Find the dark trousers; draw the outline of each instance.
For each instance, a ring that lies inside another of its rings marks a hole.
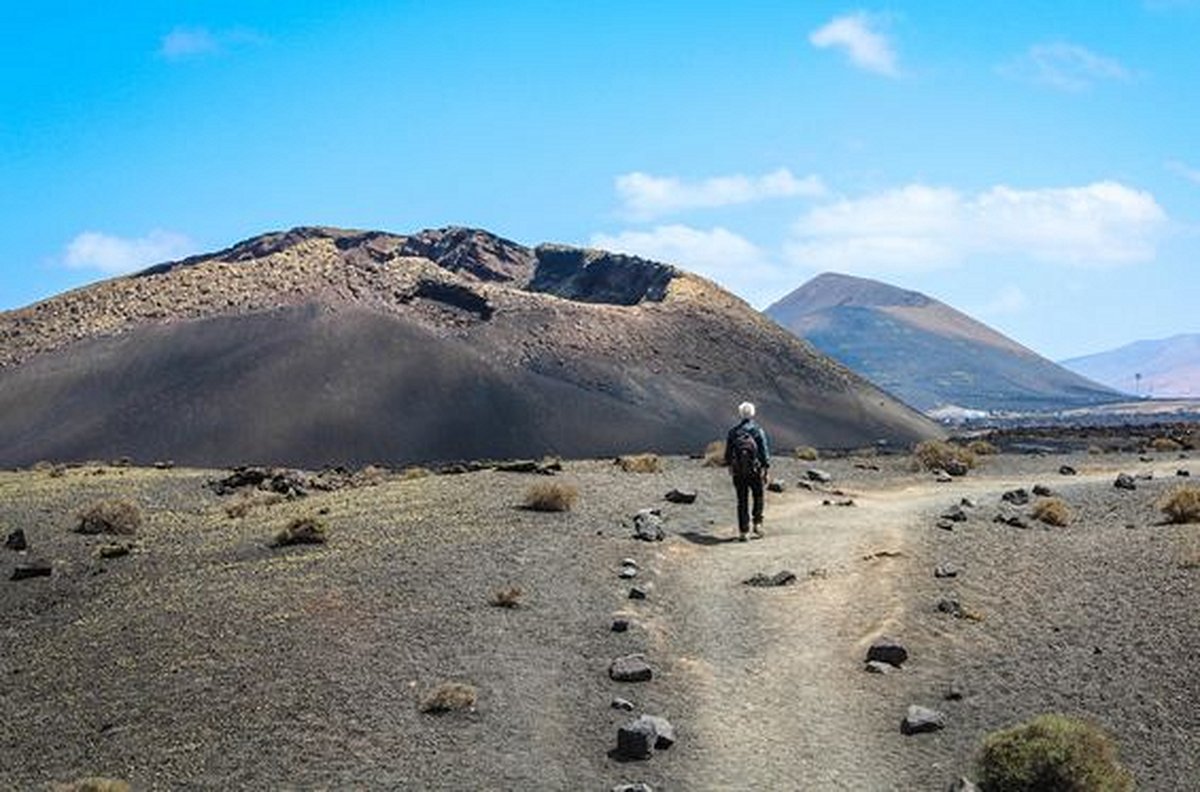
[[[733,481],[737,498],[737,509],[739,532],[748,533],[751,523],[751,510],[748,502],[751,494],[753,498],[753,525],[760,525],[763,519],[763,482],[761,474],[748,477],[734,476]]]

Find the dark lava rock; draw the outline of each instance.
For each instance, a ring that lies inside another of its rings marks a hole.
[[[906,735],[937,731],[946,728],[946,718],[944,714],[938,711],[917,705],[910,705],[901,724],[901,732]]]
[[[632,586],[629,592],[628,599],[645,600],[647,597],[647,592],[644,588],[637,586]]]
[[[665,537],[665,533],[661,513],[655,509],[642,509],[634,516],[633,521],[634,538],[645,541],[662,541]]]
[[[628,631],[630,624],[629,619],[620,618],[613,619],[611,626],[611,631],[620,633]]]
[[[302,497],[308,494],[309,480],[299,471],[277,468],[269,468],[253,466],[235,467],[230,475],[222,479],[211,481],[207,484],[218,496],[232,495],[244,487],[252,487],[262,490],[274,492],[290,497]]]
[[[958,618],[963,617],[963,610],[961,604],[956,600],[948,598],[942,598],[937,604],[937,611],[948,614]]]
[[[31,561],[19,563],[13,568],[10,578],[13,582],[38,577],[47,577],[51,576],[52,570],[52,566],[49,562],[38,560],[31,560]]]
[[[775,493],[783,493],[785,490],[785,486],[782,482],[778,481],[771,481],[767,487],[768,490]]]
[[[1028,524],[1020,515],[1010,515],[998,514],[993,518],[993,522],[1008,525],[1012,527],[1025,529],[1030,528]]]
[[[972,499],[968,497],[962,497],[959,505],[964,508],[972,509],[976,507],[976,503]]]
[[[609,675],[612,680],[622,682],[642,682],[652,680],[653,673],[651,668],[646,662],[643,654],[631,654],[613,660],[609,669]]]
[[[819,469],[812,468],[806,470],[804,474],[807,480],[819,483],[826,484],[830,483],[832,480],[832,476],[826,471]]]
[[[697,492],[692,490],[671,489],[664,497],[668,502],[680,504],[690,504],[695,502],[697,498]]]
[[[23,529],[17,529],[8,534],[5,543],[5,548],[16,551],[24,551],[28,547],[25,533]]]
[[[958,701],[963,699],[964,694],[962,689],[958,682],[950,682],[947,686],[943,694],[943,698],[948,701]]]
[[[959,477],[966,476],[969,471],[968,467],[963,461],[953,458],[946,461],[944,466],[944,470],[950,477]]]
[[[868,650],[866,657],[866,662],[879,661],[897,668],[901,667],[908,657],[908,653],[905,647],[893,638],[882,636],[872,643]]]
[[[623,758],[641,760],[648,759],[652,756],[657,738],[657,733],[653,724],[640,718],[619,726],[617,740],[617,754]]]
[[[1122,473],[1118,475],[1113,484],[1115,488],[1127,490],[1136,490],[1136,483],[1132,476],[1125,473]]]
[[[949,520],[953,522],[960,522],[968,520],[968,516],[961,505],[955,505],[941,515],[941,519]]]
[[[494,469],[499,472],[523,473],[543,475],[553,475],[563,469],[560,460],[553,459],[544,461],[530,460],[510,460],[496,463]]]
[[[788,570],[782,570],[772,575],[768,575],[764,573],[757,573],[749,579],[743,581],[745,585],[756,587],[774,587],[791,585],[796,582],[797,576],[792,572]]]
[[[100,546],[97,550],[97,554],[100,558],[111,559],[127,556],[132,552],[132,545],[124,542],[117,542],[115,543],[107,543]]]
[[[958,574],[958,570],[953,564],[947,563],[943,563],[936,566],[934,572],[935,578],[955,578]]]
[[[1030,497],[1028,491],[1023,488],[1019,488],[1002,493],[1001,500],[1016,506],[1022,506],[1028,504]]]
[[[1032,489],[1033,495],[1039,497],[1050,497],[1053,495],[1053,491],[1047,486],[1041,484],[1037,484]]]
[[[939,519],[936,524],[938,528],[943,530],[950,531],[954,531],[954,522],[950,520],[946,519]]]
[[[659,716],[647,715],[643,715],[638,719],[650,722],[654,728],[656,733],[655,750],[664,750],[669,748],[676,743],[676,734],[673,726],[666,718]]]
[[[626,699],[618,697],[614,697],[610,703],[611,708],[623,711],[633,711],[635,707],[633,703]]]
[[[1187,469],[1178,469],[1175,474],[1178,477],[1190,477],[1190,471]]]
[[[1077,470],[1073,467],[1069,465],[1061,465],[1058,471],[1060,475],[1067,476],[1072,476],[1077,475]]]

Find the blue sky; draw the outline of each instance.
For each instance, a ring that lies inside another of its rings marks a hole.
[[[1051,357],[1060,358],[1200,329],[1192,265],[1200,246],[1200,0],[1027,3],[898,2],[861,5],[819,2],[352,2],[5,2],[0,77],[0,309],[15,308],[74,286],[272,230],[310,223],[405,232],[453,224],[479,226],[524,243],[552,241],[621,249],[675,262],[713,278],[762,308],[823,270],[863,274],[937,296]]]

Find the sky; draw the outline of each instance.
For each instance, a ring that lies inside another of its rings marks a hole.
[[[0,310],[16,308],[75,287],[271,231],[309,224],[405,232],[450,225],[480,227],[521,243],[557,242],[609,248],[663,260],[703,274],[763,309],[822,271],[868,276],[944,300],[1054,360],[1096,352],[1137,340],[1200,331],[1194,264],[1200,237],[1200,0],[846,3],[688,0],[580,2],[179,0],[170,2],[3,0],[0,57]]]

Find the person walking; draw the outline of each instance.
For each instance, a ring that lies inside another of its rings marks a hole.
[[[725,460],[730,469],[737,499],[737,509],[739,540],[746,542],[752,525],[755,538],[762,538],[762,533],[764,489],[770,464],[770,453],[766,433],[754,419],[756,411],[755,404],[744,402],[738,406],[740,421],[728,431],[725,452]],[[752,510],[749,502],[752,496]]]

